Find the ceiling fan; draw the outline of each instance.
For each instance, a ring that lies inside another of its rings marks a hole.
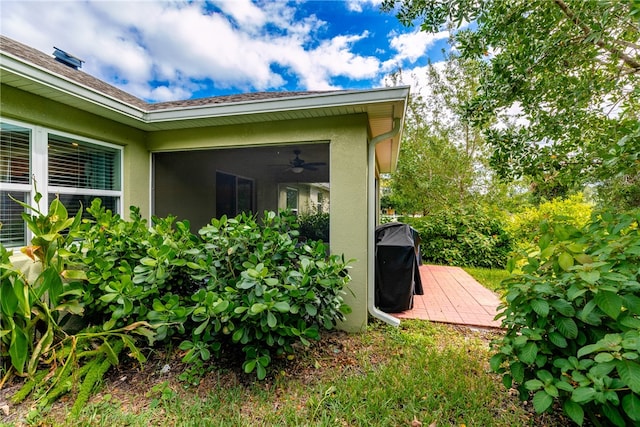
[[[314,171],[317,170],[317,166],[324,166],[327,164],[324,162],[306,162],[298,156],[301,154],[301,150],[294,150],[295,158],[289,162],[289,168],[286,170],[290,170],[291,172],[299,174],[306,170]]]

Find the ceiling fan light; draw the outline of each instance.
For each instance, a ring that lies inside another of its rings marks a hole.
[[[298,174],[303,172],[304,170],[304,168],[302,167],[292,167],[291,170],[294,173]]]

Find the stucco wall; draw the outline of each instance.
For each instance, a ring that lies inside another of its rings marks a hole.
[[[150,171],[149,154],[145,145],[145,132],[86,112],[78,109],[54,102],[48,99],[33,95],[6,85],[1,85],[0,114],[4,117],[35,125],[41,126],[122,146],[124,147],[123,182],[123,216],[128,219],[128,207],[132,205],[140,207],[142,215],[147,217],[150,213],[149,198],[149,183]]]
[[[331,194],[330,209],[331,219],[330,228],[331,252],[338,254],[344,254],[346,259],[355,259],[350,272],[352,279],[350,286],[353,296],[350,292],[345,298],[354,311],[341,327],[348,331],[360,331],[366,326],[367,318],[367,171],[367,119],[365,115],[354,115],[345,117],[265,123],[204,129],[191,129],[179,131],[154,132],[149,135],[148,142],[149,151],[195,150],[213,147],[256,146],[267,144],[293,144],[316,141],[329,141],[330,151],[330,172]]]

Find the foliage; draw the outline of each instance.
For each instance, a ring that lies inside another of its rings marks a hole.
[[[565,224],[578,228],[582,227],[590,221],[592,209],[592,204],[586,201],[582,193],[578,193],[565,198],[559,198],[544,202],[534,207],[528,207],[508,217],[506,224],[507,231],[515,241],[518,248],[523,249],[530,246],[538,238],[539,224],[544,220],[552,221],[556,223],[561,221]]]
[[[300,240],[313,240],[315,241],[320,240],[326,243],[329,243],[329,237],[330,215],[328,212],[321,212],[316,211],[312,212],[307,212],[299,214],[297,218],[299,226],[299,236]]]
[[[193,328],[179,347],[186,351],[185,360],[208,359],[211,353],[219,351],[223,343],[242,346],[245,356],[244,368],[247,373],[255,371],[260,379],[264,378],[273,354],[293,353],[293,343],[309,344],[309,340],[319,338],[320,328],[331,329],[350,311],[343,301],[344,288],[349,280],[346,270],[347,264],[341,256],[327,255],[325,245],[318,240],[298,245],[295,217],[267,212],[258,225],[255,217],[244,214],[234,218],[213,219],[210,225],[203,227],[199,232],[203,243],[201,247],[190,251],[200,272],[198,279],[203,280],[206,285],[190,297],[195,304],[191,316]]]
[[[562,222],[543,221],[540,226],[541,236],[536,246],[528,255],[521,274],[514,275],[505,281],[505,303],[499,316],[506,331],[504,338],[493,343],[497,352],[491,359],[492,369],[502,373],[505,385],[515,383],[524,400],[533,394],[533,405],[537,412],[548,411],[555,399],[560,402],[565,412],[578,424],[582,425],[585,415],[596,420],[600,413],[611,425],[636,425],[640,420],[640,299],[640,231],[639,227],[640,211],[629,214],[602,213],[593,217],[591,223],[580,229]]]
[[[349,280],[345,259],[334,255],[327,256],[325,247],[319,240],[298,244],[295,217],[267,212],[260,226],[253,216],[242,215],[234,219],[215,219],[196,236],[190,232],[188,222],[175,222],[175,218],[154,218],[150,228],[136,207],[131,208],[130,222],[104,209],[97,198],[87,210],[90,216],[82,221],[82,212],[72,219],[56,198],[46,214],[20,203],[37,214],[23,216],[34,235],[32,242],[23,252],[40,263],[40,272],[32,278],[11,263],[9,251],[1,247],[1,352],[6,381],[12,371],[30,378],[13,399],[19,401],[31,394],[43,410],[63,394],[73,390],[78,392],[72,413],[79,413],[97,384],[110,367],[119,365],[119,355],[125,347],[140,363],[145,361],[134,335],[146,337],[151,345],[175,338],[181,340],[180,349],[185,352],[184,360],[197,366],[225,345],[242,347],[246,358],[244,366],[246,372],[256,372],[259,379],[264,378],[273,354],[294,353],[293,344],[309,345],[309,340],[318,338],[321,329],[331,329],[350,311],[343,301],[344,288]]]
[[[484,166],[486,156],[481,129],[461,116],[458,105],[472,98],[477,91],[479,76],[484,65],[481,61],[465,60],[457,56],[449,56],[446,61],[427,66],[425,76],[411,75],[413,80],[425,78],[430,90],[429,98],[425,99],[419,89],[410,96],[397,170],[392,174],[390,202],[392,206],[401,212],[427,214],[452,206],[459,206],[469,203],[480,194],[490,192],[491,178]],[[400,81],[406,78],[399,72],[391,78]]]
[[[460,208],[435,213],[424,217],[412,218],[407,217],[401,219],[416,229],[420,235],[422,256],[424,261],[437,264],[491,268],[503,268],[512,249],[512,242],[505,230],[501,220],[477,208]]]
[[[46,407],[61,395],[67,392],[83,378],[94,383],[102,377],[103,372],[98,376],[90,370],[96,360],[105,359],[117,365],[117,355],[125,345],[140,361],[144,359],[131,335],[136,334],[150,336],[151,332],[144,322],[131,323],[122,328],[106,331],[94,328],[86,322],[78,320],[84,309],[82,297],[86,274],[70,261],[78,247],[74,244],[82,214],[81,210],[75,217],[70,218],[64,205],[56,198],[51,203],[46,214],[38,209],[17,201],[21,206],[34,214],[23,213],[22,217],[34,236],[30,244],[22,250],[34,263],[24,270],[13,265],[10,259],[10,252],[0,245],[1,266],[0,287],[0,318],[1,332],[0,353],[3,357],[3,369],[7,372],[3,383],[13,371],[18,375],[29,378],[24,387],[13,399],[21,400],[35,390],[41,408]],[[39,193],[35,196],[37,204],[42,199]],[[5,364],[4,360],[9,361],[11,365]]]
[[[102,325],[105,331],[136,321],[149,321],[156,325],[156,340],[163,340],[181,331],[189,313],[188,307],[180,306],[181,297],[187,298],[203,284],[192,278],[187,263],[186,252],[197,246],[198,240],[189,230],[189,221],[175,222],[175,217],[153,218],[153,226],[149,226],[141,216],[138,207],[131,207],[129,221],[124,220],[103,207],[99,199],[95,199],[87,210],[90,215],[82,224],[76,262],[82,265],[88,279],[83,297],[86,308],[85,317]],[[156,310],[160,303],[165,309]]]
[[[485,128],[484,136],[493,150],[491,165],[503,178],[526,176],[534,181],[536,191],[550,199],[588,183],[610,184],[632,178],[636,181],[640,170],[639,80],[640,76],[640,27],[637,20],[637,6],[626,0],[487,0],[481,1],[437,0],[385,0],[382,7],[386,12],[395,11],[401,22],[408,26],[418,22],[424,32],[437,32],[448,26],[458,29],[453,36],[462,58],[486,60],[487,66],[480,77],[480,86],[475,96],[461,105],[464,118],[481,126],[519,112],[520,119],[515,123]]]

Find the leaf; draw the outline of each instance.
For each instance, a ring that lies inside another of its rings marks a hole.
[[[277,320],[274,314],[270,311],[268,311],[267,314],[267,323],[270,328],[275,328],[277,324]]]
[[[623,303],[622,298],[618,295],[612,292],[608,291],[602,291],[595,294],[594,300],[599,308],[605,313],[613,319],[617,319],[621,312]]]
[[[531,301],[531,306],[536,313],[542,317],[547,317],[547,316],[549,312],[549,304],[545,301],[541,299],[536,299]]]
[[[243,366],[245,373],[250,373],[256,368],[257,360],[253,359],[254,360],[249,360],[244,362]]]
[[[112,366],[117,366],[119,362],[118,361],[118,357],[114,351],[111,345],[105,340],[102,345],[101,347]]]
[[[553,398],[548,393],[543,390],[539,390],[541,391],[536,392],[532,400],[534,408],[537,413],[541,413],[547,410],[551,406],[553,402]]]
[[[567,338],[572,339],[576,338],[578,335],[578,328],[575,322],[572,318],[564,317],[558,317],[556,320],[556,326],[559,332]]]
[[[284,301],[280,301],[276,303],[275,303],[273,307],[276,310],[282,313],[285,313],[289,311],[290,310],[290,306],[288,302]]]
[[[551,306],[562,315],[567,317],[571,317],[575,316],[575,309],[572,304],[567,301],[563,299],[559,299],[551,302]]]
[[[305,306],[306,311],[309,316],[315,316],[317,313],[317,309],[314,305],[307,303]]]
[[[600,276],[600,272],[597,270],[592,270],[590,271],[579,271],[578,274],[579,277],[586,282],[592,285],[596,283],[599,280]]]
[[[7,280],[0,283],[0,306],[2,313],[7,316],[12,317],[16,311],[18,307],[18,300],[14,292],[14,284]]]
[[[640,400],[636,394],[628,394],[623,397],[622,402],[622,407],[628,417],[634,421],[640,421]]]
[[[533,364],[537,356],[538,348],[535,342],[528,342],[522,349],[519,354],[520,361],[526,364]]]
[[[549,341],[557,347],[562,348],[566,348],[568,344],[567,341],[563,335],[557,332],[554,331],[548,334]]]
[[[634,361],[628,360],[623,359],[616,362],[617,371],[620,377],[631,390],[636,394],[640,394],[640,365]]]
[[[563,408],[566,414],[577,424],[581,426],[584,421],[584,411],[581,405],[571,400],[567,399],[563,404]]]
[[[541,380],[535,379],[530,380],[526,381],[524,385],[527,390],[532,391],[538,390],[542,388],[544,385]]]
[[[589,387],[579,387],[574,390],[572,394],[571,400],[577,403],[586,403],[591,401],[596,397],[596,392],[593,388]]]
[[[568,252],[564,252],[559,255],[558,259],[558,263],[563,270],[568,271],[574,264],[574,259],[572,255]]]
[[[12,326],[11,343],[9,350],[12,364],[19,374],[24,374],[24,367],[28,355],[27,338],[23,331],[11,321]]]
[[[615,426],[620,427],[625,427],[625,422],[623,418],[616,407],[607,402],[608,403],[602,406],[602,412]]]

